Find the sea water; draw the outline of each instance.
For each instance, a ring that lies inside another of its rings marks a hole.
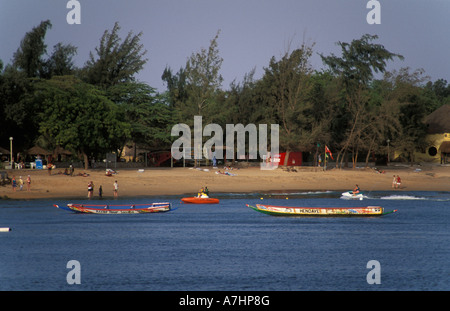
[[[317,192],[237,194],[218,194],[220,205],[192,205],[180,203],[181,196],[93,201],[102,204],[142,203],[168,201],[177,209],[167,213],[120,215],[99,215],[77,214],[55,208],[53,204],[81,203],[85,200],[0,200],[0,227],[10,227],[12,231],[0,233],[0,290],[41,291],[78,291],[249,291],[358,290],[362,291],[383,290],[450,290],[450,192],[370,192],[361,200],[342,200],[338,192]],[[245,205],[263,203],[275,205],[342,207],[376,205],[399,212],[379,217],[355,218],[341,217],[319,218],[279,217],[258,213]],[[374,270],[366,264],[373,259],[379,263],[379,284],[369,284],[368,277]],[[70,284],[68,275],[78,272],[79,283]],[[80,264],[77,271],[67,263],[73,260]]]

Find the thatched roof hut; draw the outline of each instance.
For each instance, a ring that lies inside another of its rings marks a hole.
[[[439,148],[439,151],[442,153],[450,154],[450,141],[445,141],[443,142],[442,142]]]
[[[10,151],[1,147],[0,148],[0,154],[6,155],[10,155]]]
[[[26,153],[30,155],[38,155],[45,156],[50,155],[53,153],[51,152],[46,150],[38,146],[31,147],[33,148],[28,149]]]
[[[450,103],[442,106],[436,110],[426,117],[425,122],[428,127],[428,134],[437,134],[450,133]]]
[[[72,152],[63,148],[62,147],[58,145],[53,151],[53,154],[54,156],[63,155],[69,156],[72,155]]]

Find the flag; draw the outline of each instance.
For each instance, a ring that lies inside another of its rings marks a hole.
[[[334,160],[334,159],[331,152],[327,146],[325,144],[325,152],[329,154],[332,159]]]

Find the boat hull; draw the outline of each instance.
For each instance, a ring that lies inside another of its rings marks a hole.
[[[55,207],[71,211],[76,213],[95,214],[143,214],[163,212],[167,212],[171,210],[171,203],[165,202],[161,203],[144,204],[134,205],[133,204],[127,205],[95,205],[73,204],[67,204],[67,206],[61,206],[55,205]]]
[[[217,204],[219,203],[219,199],[215,198],[210,198],[192,197],[188,197],[186,198],[182,198],[181,201],[185,203],[192,204]]]
[[[258,204],[254,206],[247,204],[247,206],[259,212],[271,215],[280,216],[302,216],[323,217],[346,216],[379,216],[387,214],[382,207],[378,206],[354,207],[297,207],[277,206]]]

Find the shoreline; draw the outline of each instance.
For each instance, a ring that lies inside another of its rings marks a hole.
[[[92,200],[99,200],[98,188],[101,184],[103,191],[103,200],[113,199],[113,184],[116,179],[119,185],[119,199],[138,197],[179,196],[195,196],[201,187],[207,186],[212,194],[241,193],[309,192],[330,191],[350,191],[358,184],[362,192],[375,191],[450,191],[450,166],[428,166],[392,166],[375,169],[369,168],[345,169],[338,169],[332,168],[326,171],[319,168],[307,167],[295,167],[295,171],[287,171],[281,168],[273,170],[261,170],[257,167],[235,169],[227,171],[230,175],[218,174],[226,171],[221,168],[203,167],[198,169],[192,168],[160,168],[124,169],[118,170],[118,174],[108,177],[103,169],[91,170],[79,170],[75,173],[87,173],[89,176],[69,176],[62,174],[63,169],[54,169],[50,176],[46,170],[27,169],[21,170],[7,170],[9,178],[22,176],[25,184],[21,192],[17,187],[14,193],[11,185],[0,186],[0,200],[30,200],[35,199],[74,200],[87,199],[87,184],[92,180],[94,184],[94,195]],[[402,185],[400,189],[392,189],[392,183],[393,175],[400,175],[402,179]],[[31,191],[27,191],[26,179],[29,174],[31,178]]]

